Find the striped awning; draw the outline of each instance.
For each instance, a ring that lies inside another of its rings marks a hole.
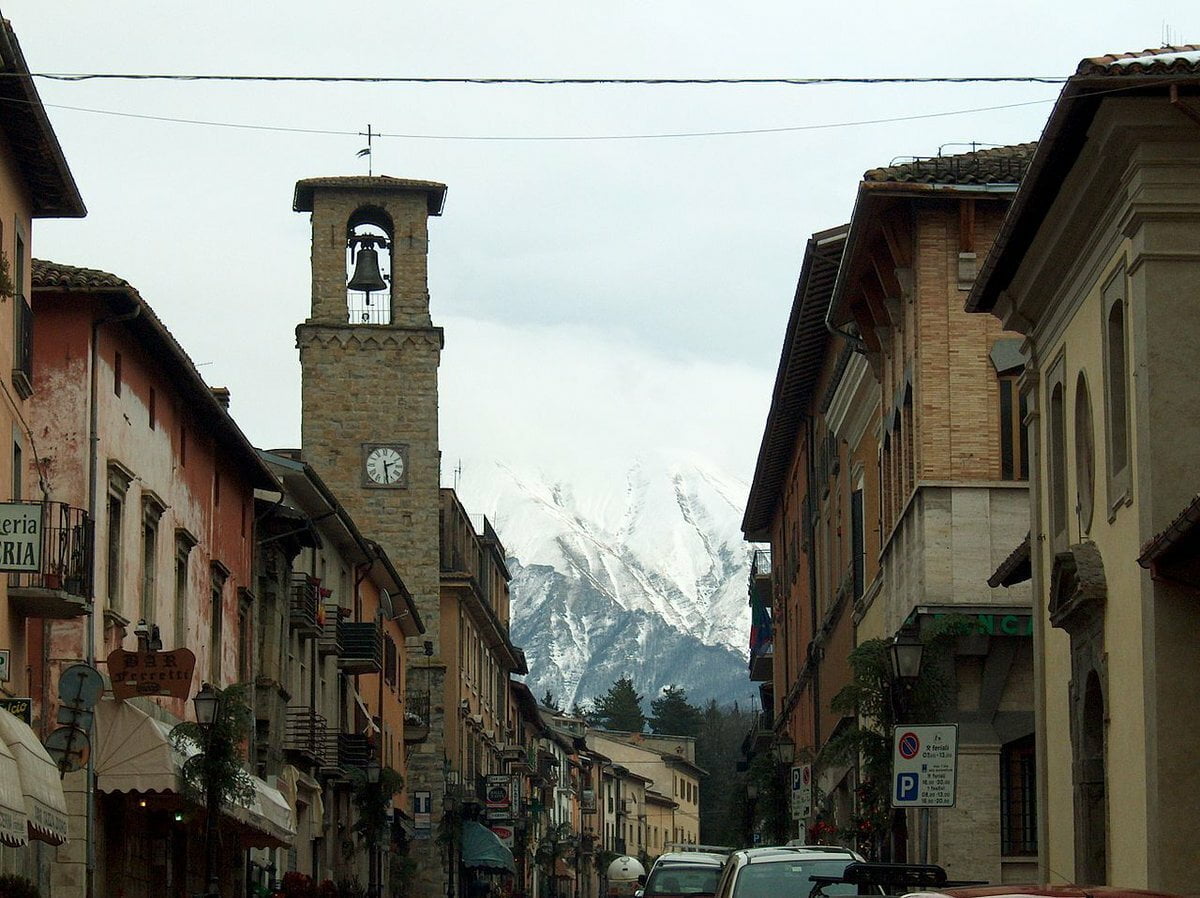
[[[33,730],[22,720],[4,710],[0,715],[0,740],[6,748],[12,764],[3,778],[9,782],[0,790],[0,807],[15,803],[18,788],[27,837],[58,846],[68,841],[68,820],[67,807],[61,783],[60,771]],[[9,844],[24,844],[13,839],[14,808],[4,807],[0,812],[0,818],[9,818],[7,826],[0,824],[0,839]],[[13,766],[17,775],[13,778]]]

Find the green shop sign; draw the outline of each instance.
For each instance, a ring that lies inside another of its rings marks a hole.
[[[1033,620],[1031,616],[1026,614],[994,614],[980,613],[975,615],[960,615],[969,619],[974,618],[979,634],[991,636],[1033,636]],[[947,617],[945,613],[933,615],[935,620]]]

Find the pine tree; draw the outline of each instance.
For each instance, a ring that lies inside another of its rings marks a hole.
[[[542,701],[543,708],[544,707],[554,711],[559,711],[561,710],[551,691],[548,688]]]
[[[693,736],[698,736],[703,720],[701,710],[687,701],[686,690],[682,687],[670,685],[663,690],[662,696],[651,703],[652,714],[649,721],[652,731],[657,734]]]
[[[607,693],[594,699],[591,710],[591,722],[602,728],[628,732],[642,732],[645,726],[646,718],[641,708],[642,697],[635,691],[631,678],[624,676],[615,681]]]

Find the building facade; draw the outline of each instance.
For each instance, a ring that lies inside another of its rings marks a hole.
[[[42,889],[49,887],[59,844],[68,837],[67,805],[56,771],[41,744],[47,722],[40,703],[34,704],[44,680],[39,669],[45,618],[81,615],[89,593],[92,558],[90,536],[92,522],[85,505],[69,505],[50,493],[37,463],[40,446],[32,425],[30,402],[35,389],[31,292],[31,253],[34,221],[44,218],[84,217],[86,211],[55,134],[51,126],[10,23],[0,20],[0,95],[6,110],[0,125],[0,331],[0,371],[4,372],[0,424],[9,446],[0,453],[0,470],[6,535],[21,521],[24,539],[6,538],[0,580],[0,657],[4,669],[0,684],[6,715],[0,722],[0,780],[0,872],[26,876]],[[48,550],[54,534],[75,538],[61,565],[58,554]],[[36,799],[39,781],[45,797]],[[31,767],[17,760],[29,758]]]
[[[1191,375],[1200,328],[1195,298],[1200,287],[1200,142],[1195,99],[1200,87],[1200,49],[1188,46],[1082,60],[1052,112],[1032,165],[966,306],[1024,334],[1029,363],[1020,386],[1028,412],[1033,499],[1030,537],[998,577],[1032,581],[1037,668],[1038,820],[1043,846],[1041,877],[1180,892],[1194,888],[1187,825],[1197,811],[1200,776],[1195,760],[1200,720],[1193,697],[1200,686],[1200,655],[1193,635],[1197,624],[1197,386]]]
[[[158,317],[130,284],[105,272],[37,261],[33,265],[33,308],[40,321],[33,347],[35,373],[29,420],[39,437],[39,452],[28,464],[56,501],[87,510],[95,523],[94,600],[80,607],[85,613],[42,622],[38,651],[29,661],[38,678],[39,705],[46,720],[59,717],[62,672],[70,665],[104,668],[104,686],[114,693],[97,701],[89,765],[63,779],[70,801],[72,842],[60,850],[52,875],[56,895],[151,895],[164,887],[199,892],[204,886],[203,821],[181,794],[181,754],[169,744],[172,725],[195,717],[190,700],[205,682],[222,689],[254,678],[254,490],[275,485],[269,471]],[[227,860],[218,870],[224,888],[245,887],[247,848],[291,844],[290,810],[274,786],[253,776],[254,807],[226,809],[218,824],[219,843]],[[167,697],[141,679],[133,695],[119,695],[116,681],[129,679],[126,658],[178,658],[179,689]]]

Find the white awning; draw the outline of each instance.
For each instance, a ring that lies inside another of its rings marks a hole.
[[[105,793],[148,792],[180,792],[181,788],[179,774],[187,758],[199,752],[199,747],[184,742],[185,750],[177,749],[170,740],[171,725],[155,719],[124,701],[103,699],[96,704],[94,723],[94,766],[98,791]]]
[[[20,719],[5,711],[0,716],[0,738],[7,746],[18,772],[29,838],[59,845],[68,841],[68,819],[66,803],[62,788],[60,771],[32,729]]]
[[[249,807],[234,805],[227,809],[227,813],[248,828],[242,834],[241,842],[247,847],[290,847],[296,835],[295,821],[292,810],[283,794],[258,777],[251,777],[254,788],[254,796]]]
[[[25,846],[28,838],[27,819],[23,796],[20,786],[20,775],[17,763],[6,743],[0,739],[0,843],[14,847]]]
[[[178,748],[169,736],[173,725],[155,719],[126,702],[104,699],[97,703],[95,718],[95,767],[98,790],[105,793],[136,792],[182,792],[181,773],[186,760],[202,751],[199,746],[185,740]],[[295,826],[291,808],[282,794],[258,777],[250,776],[255,792],[248,807],[226,805],[222,813],[242,826],[241,840],[248,847],[289,847],[295,835]]]

